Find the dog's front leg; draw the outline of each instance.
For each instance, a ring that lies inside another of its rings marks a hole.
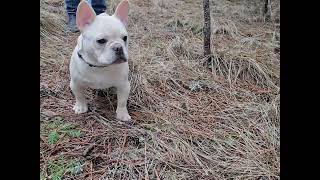
[[[83,87],[79,86],[80,85],[71,80],[70,85],[70,87],[76,99],[76,102],[73,108],[76,114],[84,113],[87,112],[88,108],[85,96],[84,95]]]
[[[132,119],[128,113],[127,108],[127,101],[129,96],[130,90],[130,84],[131,83],[127,82],[123,84],[120,84],[122,85],[116,87],[117,91],[117,108],[116,112],[117,116],[117,119],[124,121],[128,121]]]

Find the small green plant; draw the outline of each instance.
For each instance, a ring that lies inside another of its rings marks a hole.
[[[68,135],[74,137],[80,137],[81,133],[81,131],[79,130],[72,130],[68,132]]]
[[[77,129],[76,128],[76,124],[68,123],[64,123],[62,118],[58,118],[51,122],[46,123],[48,124],[43,124],[42,126],[44,130],[42,132],[46,134],[48,134],[48,143],[51,145],[56,144],[59,140],[60,139],[66,136],[72,137],[72,138],[81,136],[81,131]]]
[[[75,160],[67,161],[62,154],[58,159],[54,161],[50,160],[48,163],[48,171],[52,180],[62,180],[64,175],[67,173],[76,174],[77,174],[83,171],[82,166],[80,162]]]
[[[59,139],[59,134],[54,130],[49,134],[48,139],[48,143],[51,145],[56,143]]]

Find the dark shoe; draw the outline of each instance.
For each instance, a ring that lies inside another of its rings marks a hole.
[[[69,15],[68,22],[68,28],[71,32],[75,33],[80,31],[79,30],[77,27],[76,22],[76,16],[74,15]]]

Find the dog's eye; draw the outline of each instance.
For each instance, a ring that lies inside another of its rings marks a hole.
[[[104,44],[108,41],[105,39],[100,39],[96,41],[98,42],[96,43],[103,44]]]
[[[128,41],[127,40],[127,36],[124,36],[123,39],[124,42]]]

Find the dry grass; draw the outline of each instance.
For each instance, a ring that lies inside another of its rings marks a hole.
[[[129,25],[130,41],[130,79],[132,86],[128,108],[136,124],[131,126],[121,124],[114,119],[116,104],[116,97],[112,91],[107,91],[101,96],[88,90],[91,111],[83,115],[75,115],[72,111],[74,99],[69,89],[69,75],[68,68],[69,60],[79,34],[71,34],[66,30],[64,5],[62,0],[41,0],[40,42],[41,46],[41,85],[40,89],[41,103],[41,148],[40,173],[43,179],[100,179],[279,179],[280,173],[280,80],[280,48],[279,1],[272,1],[272,22],[264,22],[261,11],[262,3],[245,0],[234,1],[216,0],[211,4],[212,18],[212,40],[213,62],[205,63],[205,59],[202,55],[202,1],[184,0],[130,0],[131,6]],[[72,123],[82,134],[78,136],[69,135],[61,126]],[[109,0],[109,12],[113,12],[118,0]]]

